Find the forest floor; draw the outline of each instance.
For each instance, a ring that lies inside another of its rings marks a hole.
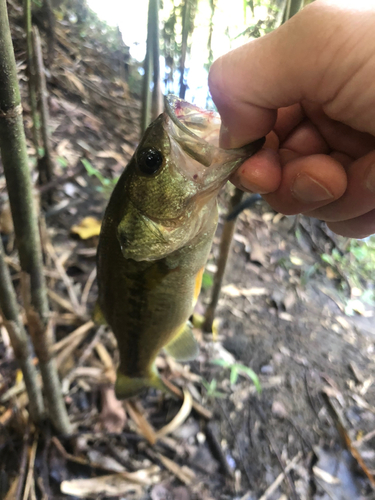
[[[47,72],[53,148],[55,153],[56,181],[53,185],[53,204],[43,209],[46,228],[43,238],[46,275],[57,343],[54,350],[74,434],[68,438],[56,434],[50,426],[37,430],[29,423],[23,382],[2,323],[0,333],[0,499],[21,498],[114,498],[164,500],[283,500],[348,500],[373,498],[375,463],[375,348],[374,307],[361,301],[346,264],[324,262],[320,255],[343,250],[346,242],[330,233],[321,222],[277,214],[262,200],[239,216],[217,313],[218,331],[216,338],[196,330],[201,349],[198,359],[184,366],[161,354],[156,363],[163,376],[183,390],[183,401],[153,390],[134,402],[119,403],[114,397],[113,384],[118,356],[114,337],[108,329],[95,326],[90,318],[96,301],[95,258],[100,223],[112,186],[129,160],[139,141],[140,102],[116,73],[117,55],[96,40],[94,32],[82,36],[79,28],[63,19],[57,23],[54,62]],[[12,31],[23,97],[24,115],[30,158],[36,158],[31,139],[31,117],[27,100],[25,70],[25,42],[20,22],[21,10],[14,1],[9,3]],[[0,177],[2,205],[0,223],[16,288],[20,275],[6,196],[5,179]],[[218,246],[230,189],[219,195],[221,217],[196,312],[203,314],[210,297],[210,277],[215,271]],[[250,367],[258,375],[262,390],[259,395],[246,369]]]

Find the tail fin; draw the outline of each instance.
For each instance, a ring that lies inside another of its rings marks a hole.
[[[119,371],[117,373],[117,377],[115,385],[115,392],[117,399],[125,399],[133,397],[138,395],[148,388],[153,388],[161,390],[170,394],[173,394],[167,386],[163,382],[159,376],[156,366],[152,371],[149,377],[130,377],[125,375]]]

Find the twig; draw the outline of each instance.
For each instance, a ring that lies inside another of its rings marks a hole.
[[[76,316],[78,318],[80,318],[73,306],[68,300],[62,297],[54,291],[49,289],[47,291],[49,297],[60,306],[64,309],[70,312]]]
[[[65,337],[60,341],[56,343],[52,346],[51,352],[55,354],[56,353],[63,349],[70,344],[77,338],[83,339],[87,332],[95,326],[94,322],[91,320],[82,325]]]
[[[81,305],[82,309],[86,311],[87,309],[87,302],[90,290],[96,278],[97,272],[96,267],[94,267],[89,276],[86,283],[82,293],[81,300]]]
[[[75,335],[69,344],[66,345],[65,349],[60,352],[56,358],[56,364],[59,370],[61,376],[61,369],[64,363],[75,350],[83,340],[86,334],[94,325],[93,325],[88,328],[89,322],[88,322],[85,327],[80,331],[80,335]],[[79,366],[82,366],[83,362],[76,364],[70,372],[74,370]],[[88,348],[92,343],[92,341],[85,350],[83,354],[87,352]],[[95,340],[100,328],[97,333],[94,337]],[[64,375],[64,379],[67,375]],[[92,350],[94,347],[92,345]],[[91,354],[91,349],[90,352]]]
[[[28,470],[25,487],[24,491],[23,500],[27,500],[28,499],[31,486],[34,475],[34,468],[36,453],[38,442],[38,432],[36,431],[30,453],[29,463]]]
[[[82,366],[83,366],[91,354],[97,344],[100,340],[100,338],[106,328],[103,325],[99,327],[90,343],[86,347],[76,365],[75,368]]]
[[[83,309],[79,302],[71,281],[64,268],[61,264],[52,245],[49,241],[46,241],[45,248],[48,253],[52,259],[57,270],[66,288],[71,302],[73,306],[73,310],[79,317],[84,315]]]
[[[280,485],[286,476],[286,474],[290,472],[295,466],[301,458],[303,453],[299,452],[298,452],[296,456],[286,465],[285,470],[281,473],[279,475],[273,483],[268,487],[264,493],[259,499],[260,500],[268,500],[277,489]]]
[[[17,490],[16,489],[14,500],[20,500],[22,493],[26,472],[27,467],[28,451],[28,443],[30,435],[30,431],[29,426],[24,434],[23,443],[23,447],[18,481]]]
[[[38,382],[37,372],[32,362],[32,352],[28,340],[27,335],[20,317],[20,313],[8,266],[5,262],[4,257],[5,251],[0,237],[0,306],[4,321],[5,326],[8,332],[15,356],[19,364],[22,371],[28,395],[30,408],[30,415],[34,422],[40,422],[44,417],[44,405],[42,395],[41,388]]]
[[[375,488],[375,479],[373,475],[365,463],[361,455],[358,450],[354,447],[344,424],[345,418],[343,414],[336,406],[333,399],[329,396],[327,392],[323,390],[321,394],[327,410],[330,416],[333,421],[340,438],[341,443],[344,449],[346,449],[357,463],[360,468],[369,480],[373,488]]]
[[[208,420],[212,419],[213,415],[211,411],[207,409],[197,402],[198,401],[193,400],[192,404],[193,408],[194,411],[200,416],[207,420]],[[161,376],[162,381],[171,392],[172,393],[180,399],[183,400],[184,396],[184,395],[183,391],[165,378],[165,377]]]

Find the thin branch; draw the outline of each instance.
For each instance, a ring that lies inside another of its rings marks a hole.
[[[37,27],[33,27],[32,35],[34,58],[34,65],[36,73],[36,79],[39,92],[39,104],[41,120],[41,132],[44,151],[44,156],[38,161],[39,173],[39,183],[43,185],[51,182],[53,177],[54,167],[52,156],[52,150],[49,127],[49,115],[47,99],[47,91],[44,68],[43,59],[40,36]],[[51,190],[48,194],[48,201],[51,202]]]
[[[37,372],[32,361],[32,353],[26,332],[20,319],[19,309],[9,270],[4,258],[4,247],[0,237],[0,307],[13,349],[16,358],[22,371],[28,395],[30,408],[30,415],[34,422],[40,422],[44,417],[44,407],[41,389],[38,383]]]
[[[207,332],[211,332],[215,314],[215,312],[218,302],[226,265],[235,229],[236,219],[232,220],[225,220],[220,243],[219,254],[216,273],[215,273],[210,304],[208,306],[205,315],[205,319],[203,327],[203,330]],[[244,193],[237,188],[231,198],[229,204],[229,213],[231,213],[236,206],[240,203]]]

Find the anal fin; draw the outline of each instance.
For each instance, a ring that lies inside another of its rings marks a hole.
[[[195,338],[192,330],[193,326],[190,322],[188,322],[182,326],[180,330],[171,342],[164,347],[165,352],[174,358],[178,361],[190,361],[196,358],[199,352],[199,346]]]

